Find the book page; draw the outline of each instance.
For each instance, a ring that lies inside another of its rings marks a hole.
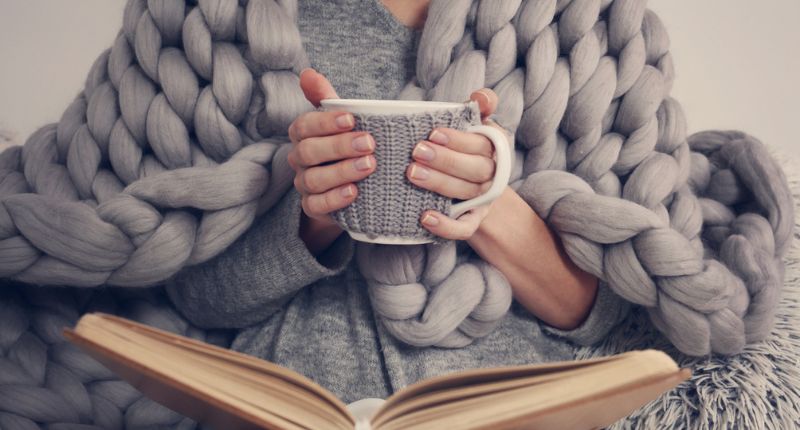
[[[228,349],[219,347],[186,337],[171,333],[109,314],[95,313],[86,316],[94,315],[105,321],[112,321],[125,327],[151,337],[204,354],[208,354],[237,366],[246,366],[278,377],[301,387],[316,394],[327,401],[344,415],[349,415],[346,405],[339,399],[323,387],[305,376],[279,365]]]
[[[570,363],[555,363],[547,368],[550,372],[537,372],[529,366],[525,366],[535,375],[488,382],[477,373],[461,378],[454,378],[456,383],[449,385],[446,377],[431,384],[422,383],[422,389],[392,405],[383,408],[373,420],[373,427],[382,429],[434,428],[438,425],[462,428],[499,428],[503,422],[524,421],[526,415],[540,418],[564,405],[583,405],[589,398],[627,386],[628,392],[654,378],[655,384],[679,374],[678,366],[667,355],[657,351],[636,351],[606,359],[592,360],[592,364],[585,366],[575,366]],[[624,415],[633,411],[625,409],[629,404],[623,404],[623,413],[617,408],[613,410]],[[476,385],[462,384],[466,381],[479,381]],[[503,371],[500,375],[519,373]],[[652,399],[647,397],[641,404]],[[423,389],[431,387],[437,388],[432,390]]]
[[[263,405],[270,405],[269,411],[285,419],[306,427],[314,427],[320,423],[308,423],[308,419],[318,416],[325,422],[341,421],[341,415],[332,413],[325,403],[307,390],[265,373],[244,366],[232,366],[213,357],[190,351],[143,336],[126,329],[113,333],[145,348],[145,352],[158,350],[159,354],[171,359],[178,357],[181,362],[181,371],[191,378],[196,378],[210,386],[215,393],[226,394],[240,402],[252,405],[262,410]],[[106,326],[102,328],[114,331],[114,326]]]
[[[317,428],[321,425],[344,429],[353,429],[354,422],[342,403],[330,393],[319,395],[321,387],[288,369],[256,359],[240,359],[240,354],[113,316],[86,315],[81,320],[73,333],[64,333],[70,339],[84,347],[97,359],[154,399],[173,407],[169,402],[177,402],[190,409],[178,411],[199,420],[196,415],[208,413],[205,409],[222,408],[228,415],[226,419],[239,416],[250,422],[269,422],[268,428]],[[227,422],[223,428],[240,428]],[[197,400],[215,408],[204,408]],[[152,392],[163,399],[155,398]],[[170,397],[161,393],[168,392]]]
[[[583,367],[618,359],[626,354],[614,355],[616,356],[599,357],[591,359],[578,361],[544,363],[527,365],[476,369],[453,373],[423,380],[403,388],[388,398],[375,418],[379,418],[385,411],[413,397],[417,397],[430,392],[460,387],[471,386],[488,382],[495,382],[511,380],[546,374],[554,374],[579,367]]]

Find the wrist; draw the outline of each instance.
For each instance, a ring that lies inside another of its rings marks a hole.
[[[528,205],[522,199],[512,188],[507,186],[498,198],[491,203],[491,208],[474,233],[467,241],[474,249],[476,245],[487,244],[508,233],[509,222],[511,222],[510,217],[517,217],[525,212],[521,209],[527,209]],[[543,225],[543,221],[534,213],[535,218]]]
[[[318,256],[329,247],[338,237],[344,231],[332,220],[328,221],[309,217],[302,210],[299,229],[299,235],[309,250],[313,255]]]

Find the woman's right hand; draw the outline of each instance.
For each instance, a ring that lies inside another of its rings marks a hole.
[[[365,131],[352,131],[355,122],[352,114],[340,111],[323,112],[313,111],[301,114],[289,126],[288,133],[293,146],[287,157],[287,161],[296,173],[293,185],[301,195],[303,214],[308,218],[301,221],[300,234],[314,255],[328,247],[342,231],[329,215],[334,211],[345,207],[354,201],[358,192],[355,183],[375,171],[376,161],[373,155],[376,141]],[[338,98],[330,82],[322,75],[311,69],[305,69],[300,75],[300,84],[307,99],[315,106],[319,106],[319,101],[326,98]]]

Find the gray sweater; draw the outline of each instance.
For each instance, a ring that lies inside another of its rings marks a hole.
[[[544,362],[571,358],[575,343],[590,344],[603,338],[627,313],[630,306],[602,283],[588,318],[575,330],[563,331],[544,325],[515,301],[508,315],[492,333],[461,349],[419,348],[400,343],[375,320],[367,292],[367,286],[353,259],[354,243],[345,232],[318,258],[311,254],[299,236],[300,195],[292,188],[272,209],[255,221],[251,229],[217,257],[201,265],[185,268],[167,282],[167,292],[178,309],[192,322],[204,328],[239,328],[232,348],[279,364],[303,373],[347,402],[367,397],[386,397],[395,391],[418,380],[462,369]],[[341,98],[394,98],[413,74],[417,32],[404,26],[377,0],[309,0],[300,2],[299,26],[312,66],[330,79]]]

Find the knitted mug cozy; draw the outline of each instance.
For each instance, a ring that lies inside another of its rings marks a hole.
[[[421,225],[419,220],[424,211],[431,209],[448,214],[452,205],[452,199],[417,186],[408,181],[405,174],[415,145],[427,137],[434,128],[445,127],[463,130],[470,125],[481,124],[480,113],[476,102],[470,102],[456,108],[435,110],[425,113],[381,115],[355,113],[355,130],[369,132],[377,142],[374,153],[377,163],[376,171],[358,183],[358,197],[350,205],[331,214],[334,220],[346,231],[364,234],[369,240],[379,237],[390,238],[415,239],[432,242],[440,240]]]
[[[463,101],[476,89],[490,87],[500,96],[495,120],[516,134],[517,162],[510,185],[559,235],[567,253],[578,266],[601,279],[621,297],[648,308],[654,324],[686,354],[733,353],[768,334],[783,278],[782,259],[790,243],[793,207],[784,175],[759,141],[738,132],[707,132],[686,138],[686,124],[679,103],[668,96],[674,73],[664,26],[641,0],[512,0],[506,1],[432,0],[418,49],[416,75],[401,92],[402,99]],[[82,286],[145,286],[158,284],[187,265],[200,264],[220,253],[276,202],[291,185],[292,172],[286,162],[286,128],[297,115],[312,108],[299,89],[297,73],[309,65],[296,24],[297,0],[205,0],[194,3],[175,0],[128,0],[121,34],[92,67],[83,90],[57,123],[36,131],[24,145],[0,153],[0,275],[28,283]],[[442,245],[357,247],[359,267],[368,281],[376,314],[395,336],[413,345],[463,346],[490,332],[508,309],[511,288],[498,270],[450,242]]]

